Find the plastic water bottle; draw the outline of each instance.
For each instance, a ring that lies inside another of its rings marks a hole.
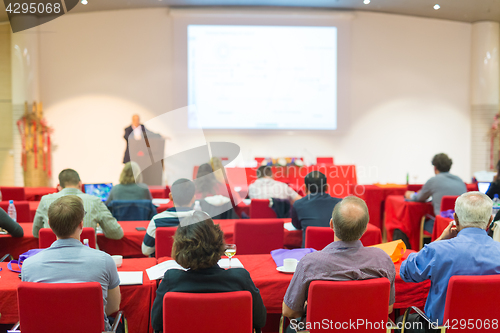
[[[89,247],[89,240],[88,239],[84,239],[83,242],[84,245],[88,247]]]
[[[500,210],[500,199],[498,194],[495,194],[493,199],[493,203],[492,216],[495,217],[496,215]]]
[[[194,204],[193,210],[194,209],[196,211],[202,211],[200,204],[200,203],[197,199]]]
[[[9,201],[8,212],[8,216],[12,219],[17,222],[17,213],[13,200],[11,200]]]

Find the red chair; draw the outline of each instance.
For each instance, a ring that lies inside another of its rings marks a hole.
[[[252,199],[250,205],[250,217],[251,219],[260,218],[277,218],[277,216],[274,210],[270,207],[269,206],[270,202],[269,199]]]
[[[327,227],[313,227],[311,226],[306,228],[305,248],[312,248],[317,250],[321,250],[329,244],[334,241],[334,234],[333,230]]]
[[[51,246],[51,245],[57,238],[53,231],[49,228],[43,228],[39,230],[39,248],[47,248]],[[84,227],[80,237],[80,242],[81,240],[82,244],[84,239],[88,239],[89,243],[89,247],[96,249],[96,241],[95,230],[90,227]]]
[[[407,190],[409,191],[418,192],[423,186],[423,184],[408,184],[407,186]]]
[[[234,292],[210,293],[191,293],[169,292],[165,294],[163,301],[163,317],[164,333],[197,333],[201,332],[206,333],[250,333],[253,331],[252,316],[252,300],[250,292],[246,291],[236,291]]]
[[[498,301],[500,297],[500,291],[497,287],[500,283],[500,275],[488,275],[484,276],[452,276],[449,281],[445,304],[443,320],[441,331],[445,332],[444,325],[453,326],[456,322],[455,330],[474,332],[478,333],[485,332],[498,331],[498,325],[496,329],[492,329],[492,319],[498,318],[500,311],[500,305]],[[421,310],[415,307],[410,307],[428,321],[431,321]],[[485,326],[485,323],[489,323],[489,327]],[[406,316],[410,309],[404,314]],[[460,325],[465,321],[465,325]]]
[[[283,248],[284,240],[284,224],[282,219],[263,219],[255,220],[247,219],[245,220],[236,220],[234,227],[234,242],[237,246],[237,254],[268,254],[273,250]]]
[[[0,191],[2,194],[2,200],[5,201],[14,200],[21,201],[25,201],[26,199],[25,191],[24,187],[0,187]]]
[[[256,157],[254,158],[257,163],[258,166],[260,166],[263,160],[264,162],[265,158],[266,157]]]
[[[388,314],[390,291],[390,283],[388,279],[384,278],[377,279],[349,281],[312,281],[309,287],[307,311],[307,321],[313,323],[317,322],[321,323],[326,319],[330,322],[334,323],[355,322],[361,317],[365,323],[378,323],[379,325],[367,326],[358,327],[358,330],[345,330],[348,331],[357,331],[365,333],[387,332],[385,325],[380,324],[388,321]],[[324,332],[327,330],[316,329],[312,328],[309,333]]]
[[[334,161],[333,157],[317,157],[316,160],[316,164],[319,165],[334,165]]]
[[[178,227],[160,227],[156,229],[155,244],[155,256],[157,259],[163,257],[171,257],[171,254],[173,242],[173,237]]]
[[[454,210],[456,199],[460,196],[443,196],[441,202],[440,211],[453,210]]]
[[[18,296],[19,322],[15,328],[21,327],[22,333],[46,333],[61,332],[84,333],[95,333],[104,331],[104,319],[102,289],[101,285],[97,282],[75,283],[42,283],[20,282],[17,291]],[[118,312],[112,332],[116,332],[116,327],[121,319],[122,312]],[[75,309],[75,305],[80,309],[85,309],[84,311],[70,310],[68,309]]]
[[[29,203],[28,201],[14,201],[15,209],[16,207],[17,218],[17,222],[19,223],[28,222],[26,223],[33,222],[33,216],[31,216],[30,208]],[[1,201],[0,204],[0,208],[1,208],[6,212],[8,212],[9,201]]]

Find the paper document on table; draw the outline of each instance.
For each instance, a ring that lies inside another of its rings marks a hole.
[[[170,199],[154,198],[152,200],[153,205],[157,206],[157,207],[163,204],[168,204],[170,201]]]
[[[155,280],[163,278],[165,272],[170,269],[175,269],[188,270],[181,266],[174,260],[170,260],[163,262],[150,268],[146,269],[146,271],[150,280]]]
[[[287,222],[289,223],[284,223],[284,228],[289,231],[297,230],[299,230],[295,228],[291,222]]]
[[[120,285],[142,285],[143,283],[143,272],[141,271],[119,271],[118,273],[120,281]]]
[[[240,261],[236,258],[232,258],[231,261],[231,268],[244,268],[244,267]],[[218,261],[218,263],[219,267],[224,268],[229,268],[229,259],[227,258],[223,258]]]

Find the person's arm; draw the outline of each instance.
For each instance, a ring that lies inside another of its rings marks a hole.
[[[426,182],[420,191],[419,191],[414,195],[412,196],[411,200],[415,201],[424,202],[431,196],[434,191],[434,187],[433,183],[435,178],[433,177]]]
[[[1,208],[0,209],[0,228],[5,229],[8,233],[14,237],[23,237],[24,232],[23,231],[22,227],[15,221],[9,217],[7,213]]]
[[[308,260],[303,260],[308,257],[306,255],[298,264],[295,272],[289,285],[283,300],[282,312],[283,316],[293,319],[300,317],[305,313],[306,295],[309,285],[311,281],[307,276],[307,272],[308,270],[305,263]]]
[[[294,207],[294,205],[292,205],[290,214],[291,216],[291,222],[292,224],[296,229],[301,230],[302,228],[301,222],[298,217],[297,213]]]
[[[291,205],[293,205],[295,201],[296,201],[302,198],[302,196],[301,196],[296,192],[289,186],[285,184],[286,186],[286,190],[287,196],[289,200]]]
[[[36,211],[36,212],[33,223],[32,232],[34,237],[37,238],[39,237],[39,230],[44,227],[48,220],[48,217],[47,212],[48,208],[45,202],[44,197],[42,197],[42,198]]]
[[[414,282],[418,283],[430,279],[432,272],[432,263],[436,254],[434,249],[430,246],[426,246],[417,253],[411,253],[406,260],[402,262],[399,273],[402,280],[406,282]]]
[[[105,308],[105,312],[107,316],[108,316],[118,311],[119,311],[120,307],[121,298],[120,287],[118,286],[116,287],[108,290],[107,301],[106,307]]]
[[[123,230],[104,203],[101,201],[97,201],[93,206],[93,216],[101,227],[106,238],[113,239],[119,239],[123,238]]]
[[[456,237],[458,233],[458,229],[456,227],[454,223],[454,221],[451,221],[448,226],[444,229],[442,233],[435,241],[435,242],[438,241],[449,239]],[[492,222],[490,221],[488,225]]]
[[[283,316],[284,316],[291,319],[295,319],[303,316],[305,312],[304,310],[300,311],[296,311],[291,309],[287,306],[285,302],[283,302],[282,308],[282,312]]]
[[[152,219],[149,224],[141,247],[143,255],[149,256],[152,255],[155,251],[155,243],[156,225],[154,219]]]

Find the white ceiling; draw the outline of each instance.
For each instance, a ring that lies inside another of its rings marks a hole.
[[[163,7],[217,7],[221,6],[228,7],[248,7],[252,6],[267,7],[298,7],[315,8],[360,10],[426,17],[459,21],[467,22],[488,21],[495,21],[500,22],[500,0],[373,0],[367,5],[363,4],[363,0],[89,0],[87,5],[78,4],[70,13],[124,9]],[[3,1],[0,1],[0,22],[8,20]],[[432,9],[436,3],[442,7],[438,10]]]

